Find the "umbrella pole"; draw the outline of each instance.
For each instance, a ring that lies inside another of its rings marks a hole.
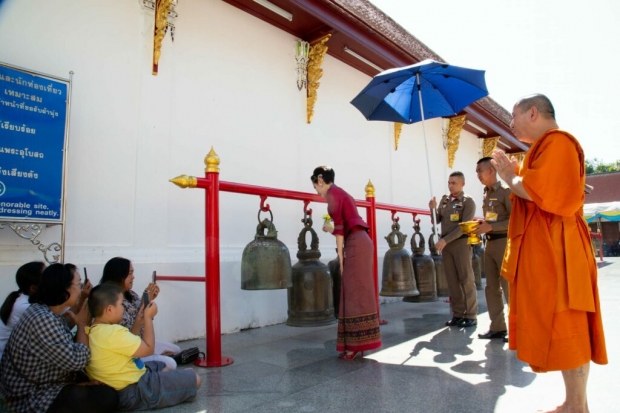
[[[425,127],[425,122],[420,82],[420,77],[419,73],[416,73],[416,77],[418,89],[418,93],[421,115],[421,121],[423,129],[425,151],[427,167],[427,171],[429,183],[429,187],[431,200],[433,196],[432,191],[432,183],[430,165]],[[434,234],[437,236],[437,240],[439,240],[439,235],[436,229],[436,208],[433,208],[431,212],[432,212],[432,226]]]

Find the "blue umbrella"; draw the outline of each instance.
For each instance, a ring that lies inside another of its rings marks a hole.
[[[465,68],[434,61],[429,59],[413,65],[392,69],[379,73],[371,81],[351,102],[368,120],[378,120],[411,124],[422,120],[429,184],[432,192],[431,176],[424,123],[425,119],[455,115],[470,104],[483,97],[488,95],[484,77],[485,71]]]
[[[392,69],[379,73],[371,81],[351,102],[368,120],[378,120],[405,123],[409,124],[433,118],[455,115],[470,104],[483,97],[488,95],[484,77],[485,72],[481,70],[470,69],[429,60],[425,60],[419,63],[405,67]]]

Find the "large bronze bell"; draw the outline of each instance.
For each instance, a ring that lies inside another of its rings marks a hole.
[[[257,290],[284,289],[292,286],[292,277],[290,253],[285,245],[277,239],[277,232],[273,222],[273,216],[270,210],[271,220],[265,219],[257,225],[255,239],[245,247],[242,255],[241,274],[241,289],[248,290]],[[265,236],[265,230],[268,230]]]
[[[436,279],[437,295],[440,297],[450,297],[449,289],[445,272],[443,260],[443,256],[437,253],[434,240],[435,232],[433,231],[429,238],[429,249],[431,253],[431,257],[435,264]]]
[[[482,281],[482,258],[480,254],[482,250],[477,248],[476,249],[477,245],[472,245],[472,267],[473,269],[476,288],[478,290],[483,290]]]
[[[334,315],[337,320],[339,313],[339,309],[341,289],[341,279],[342,277],[340,269],[340,263],[339,258],[337,255],[336,258],[328,262],[328,268],[332,278],[332,282],[333,294],[332,293],[334,308]]]
[[[418,296],[420,293],[417,288],[415,280],[413,267],[410,254],[404,247],[407,235],[400,233],[400,226],[397,221],[393,221],[391,233],[385,238],[391,248],[386,252],[383,263],[382,284],[382,288],[379,295],[391,297]]]
[[[420,231],[419,221],[416,221],[414,227],[415,232],[411,239],[411,246],[413,254],[412,261],[417,287],[420,293],[418,296],[408,296],[402,299],[406,302],[422,302],[437,301],[436,275],[434,260],[429,255],[424,255],[425,247],[424,238]],[[416,243],[416,237],[419,237],[419,243]]]
[[[312,228],[312,220],[309,216],[302,220],[304,227],[301,231],[298,238],[298,250],[297,257],[299,261],[292,267],[293,285],[288,290],[288,318],[286,324],[290,326],[303,327],[323,326],[335,323],[333,299],[332,279],[327,266],[319,261],[321,254],[318,248],[319,244],[318,236]],[[311,249],[307,250],[306,237],[307,231],[312,234]]]

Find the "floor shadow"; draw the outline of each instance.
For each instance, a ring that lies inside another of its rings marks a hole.
[[[467,356],[474,352],[469,346],[473,340],[468,336],[466,332],[455,327],[456,328],[447,328],[434,335],[429,341],[424,341],[416,343],[411,353],[412,358],[418,356],[423,349],[427,349],[434,352],[439,353],[432,359],[438,363],[451,363],[457,360],[457,355]]]
[[[536,376],[533,372],[523,370],[529,366],[514,357],[510,357],[509,351],[501,340],[489,340],[485,352],[485,358],[481,360],[466,360],[452,367],[453,371],[466,374],[484,374],[489,382],[492,382],[495,386],[499,385],[503,387],[508,386],[512,386],[522,388],[527,386],[532,383]]]

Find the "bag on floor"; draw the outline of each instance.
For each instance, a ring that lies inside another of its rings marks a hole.
[[[199,347],[193,347],[182,351],[173,356],[174,359],[178,365],[188,364],[198,359],[201,354],[203,359],[205,356],[205,354],[199,351]]]

